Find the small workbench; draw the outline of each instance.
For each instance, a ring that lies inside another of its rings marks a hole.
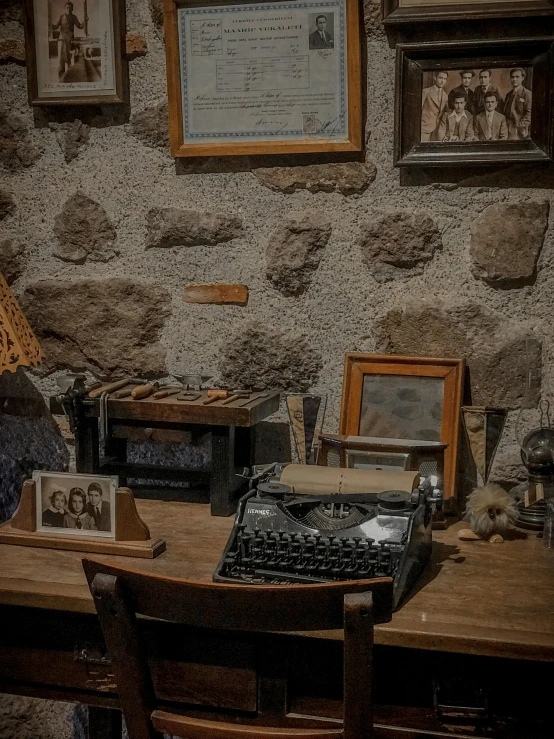
[[[77,419],[75,436],[77,472],[118,475],[122,486],[127,485],[127,478],[187,483],[186,500],[198,502],[209,498],[212,516],[229,516],[235,512],[238,498],[247,490],[247,480],[237,475],[254,464],[256,425],[279,409],[279,392],[269,392],[264,398],[253,392],[251,401],[246,404],[244,398],[225,405],[219,400],[208,405],[203,404],[208,395],[205,389],[195,401],[177,401],[173,396],[161,399],[107,399],[107,411],[109,440],[106,446],[106,459],[101,459],[99,453],[99,436],[100,400],[85,398],[80,401],[80,413]],[[133,463],[127,460],[127,442],[153,441],[170,443],[195,444],[208,435],[211,452],[210,470],[202,470]],[[137,497],[156,495],[146,487],[143,491],[133,483],[132,487]]]
[[[451,731],[458,737],[484,737],[498,739],[551,739],[551,687],[554,682],[554,551],[545,549],[534,531],[500,545],[457,540],[460,523],[447,530],[434,532],[432,560],[391,622],[375,629],[376,722],[398,727],[398,739],[416,739],[422,732],[451,732],[433,709],[433,680],[444,675],[481,682],[490,691],[491,711],[501,719],[491,728],[485,724]],[[0,692],[74,701],[105,708],[118,708],[118,697],[79,553],[0,545]],[[215,637],[173,625],[147,623],[156,691],[171,703],[214,701],[222,708],[253,712],[266,701],[266,707],[322,716],[340,715],[342,631],[298,634],[264,634],[257,642],[242,634]],[[153,560],[94,555],[98,559],[139,571],[209,583],[233,524],[232,519],[211,517],[209,506],[137,499],[137,509],[155,537],[165,538],[168,550]],[[546,731],[534,722],[546,718]],[[260,664],[267,673],[259,677]]]

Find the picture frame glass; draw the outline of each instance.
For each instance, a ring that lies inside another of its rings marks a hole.
[[[359,436],[428,441],[440,441],[443,413],[444,379],[440,377],[397,375],[366,374],[363,378],[362,395],[360,410]]]
[[[118,486],[118,477],[69,473],[35,471],[32,476],[36,486],[36,531],[63,536],[97,537],[115,539],[116,490]]]
[[[40,100],[72,98],[111,98],[117,94],[117,78],[114,39],[114,0],[32,0],[33,24],[36,61],[37,94]]]

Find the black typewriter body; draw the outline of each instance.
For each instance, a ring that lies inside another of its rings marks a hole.
[[[252,584],[309,583],[389,577],[393,577],[393,601],[396,609],[425,566],[430,556],[432,543],[431,525],[432,509],[424,492],[416,490],[411,494],[399,491],[350,495],[338,494],[320,496],[296,495],[286,485],[271,482],[262,484],[241,498],[231,534],[213,577],[214,581]]]

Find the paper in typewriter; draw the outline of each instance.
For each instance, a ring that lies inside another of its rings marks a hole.
[[[182,7],[178,10],[184,141],[191,143],[305,139],[346,140],[348,131],[347,49],[345,0],[329,0],[325,2],[287,2],[195,8]]]

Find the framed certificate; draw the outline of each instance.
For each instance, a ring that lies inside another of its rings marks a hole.
[[[546,15],[554,13],[554,0],[381,0],[383,17],[385,24],[393,24],[426,20],[480,19],[490,17],[523,17],[531,15]]]
[[[170,145],[172,155],[177,157],[275,154],[332,151],[360,151],[362,147],[360,39],[359,8],[358,0],[282,0],[239,4],[204,1],[201,5],[164,0],[166,53],[167,61]]]

